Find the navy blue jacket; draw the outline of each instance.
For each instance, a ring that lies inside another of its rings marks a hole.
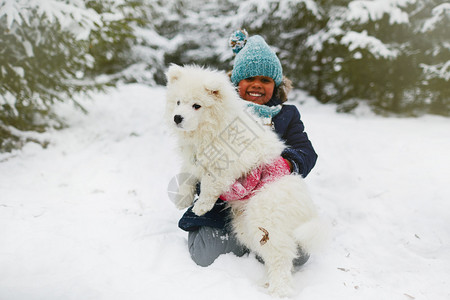
[[[292,163],[293,170],[291,171],[306,177],[314,166],[318,157],[304,129],[303,121],[301,121],[300,114],[296,106],[283,104],[280,112],[272,118],[275,131],[287,146],[282,153],[282,157],[288,160]],[[229,211],[226,207],[225,202],[219,199],[211,211],[200,217],[195,215],[192,211],[192,206],[188,209],[180,220],[178,225],[182,229],[188,231],[196,230],[201,226],[208,226],[218,228],[223,228],[228,224]],[[279,99],[273,98],[265,105],[272,106],[282,104]],[[201,193],[199,183],[197,186],[197,194]]]
[[[289,105],[283,104],[280,112],[272,118],[276,133],[283,140],[287,147],[282,153],[282,157],[290,161],[293,166],[293,172],[300,174],[304,177],[306,177],[314,166],[318,157],[307,135],[304,131],[304,126],[297,108],[293,105]],[[276,99],[272,99],[265,105],[272,106],[281,104],[280,100]]]

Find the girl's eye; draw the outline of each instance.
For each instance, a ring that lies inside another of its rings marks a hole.
[[[180,105],[180,101],[176,101],[178,102],[175,104]]]
[[[193,104],[192,108],[193,107],[196,111],[197,110],[201,108],[201,106],[197,104]]]

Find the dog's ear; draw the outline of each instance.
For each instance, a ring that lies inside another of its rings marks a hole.
[[[212,96],[216,98],[221,99],[221,97],[220,90],[216,89],[209,89],[205,87],[205,90]]]
[[[182,67],[175,64],[171,64],[171,65],[166,73],[166,77],[169,84],[170,84],[178,80],[181,76],[183,72],[183,68]]]
[[[205,82],[204,87],[205,89],[210,95],[219,100],[222,99],[221,86],[222,85],[218,82],[212,81],[212,80],[208,82]]]

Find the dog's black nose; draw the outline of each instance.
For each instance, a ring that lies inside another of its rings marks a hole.
[[[180,115],[175,115],[174,117],[174,121],[176,124],[180,124],[183,120],[183,117]]]

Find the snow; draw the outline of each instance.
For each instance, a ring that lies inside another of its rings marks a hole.
[[[425,78],[429,79],[434,78],[441,78],[449,82],[450,78],[450,60],[447,62],[435,65],[420,64],[419,66],[423,69],[423,72],[425,76]]]
[[[44,136],[51,142],[46,150],[30,142],[23,150],[0,156],[0,300],[101,299],[270,299],[262,286],[263,266],[252,255],[239,258],[231,254],[222,256],[206,269],[191,262],[187,248],[187,234],[176,227],[182,212],[175,209],[167,194],[168,183],[177,174],[179,161],[174,150],[174,142],[162,120],[165,88],[135,84],[122,86],[105,94],[95,94],[92,99],[78,99],[90,112],[87,116],[65,104],[58,104],[57,110],[70,126],[64,130],[51,132]],[[419,118],[381,118],[362,109],[351,115],[337,114],[334,106],[318,105],[314,99],[300,93],[305,102],[294,102],[299,108],[308,133],[319,155],[318,163],[306,180],[322,217],[330,223],[332,229],[330,242],[304,266],[294,274],[296,295],[292,299],[406,299],[450,300],[450,188],[448,183],[450,176],[450,119],[436,116],[426,116]]]
[[[366,49],[373,55],[377,58],[382,57],[388,59],[393,59],[397,57],[399,53],[399,51],[395,49],[391,50],[382,42],[378,39],[372,36],[369,36],[365,30],[359,34],[359,32],[351,31],[346,32],[342,38],[341,43],[347,46],[350,51],[354,51],[357,49]]]
[[[88,39],[90,31],[97,25],[101,25],[101,20],[99,15],[92,9],[87,9],[83,0],[71,0],[67,1],[55,0],[0,0],[0,18],[6,15],[7,23],[7,28],[11,29],[14,23],[20,26],[24,21],[28,26],[36,13],[39,17],[45,16],[49,23],[59,23],[62,29],[73,33],[78,40],[84,40]]]
[[[367,23],[370,21],[377,21],[381,19],[386,13],[389,17],[389,24],[401,24],[409,22],[408,14],[401,9],[409,4],[413,4],[417,0],[373,0],[369,1],[363,0],[361,1],[353,1],[348,4],[349,12],[347,18],[349,20],[354,20],[362,24]]]
[[[318,19],[322,19],[321,13],[319,8],[316,2],[311,0],[282,0],[277,4],[279,5],[278,9],[275,13],[274,15],[283,19],[288,19],[295,18],[294,10],[291,8],[301,3],[304,5],[306,9]]]
[[[450,3],[443,3],[433,8],[432,13],[432,17],[426,20],[423,25],[421,31],[422,32],[426,32],[433,31],[436,27],[436,25],[444,19],[446,15],[450,15]]]

